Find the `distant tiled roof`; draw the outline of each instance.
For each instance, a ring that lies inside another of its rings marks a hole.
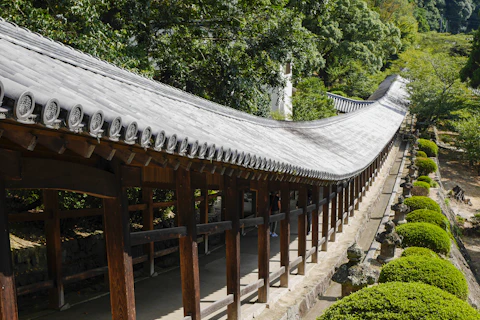
[[[370,164],[396,133],[405,115],[406,94],[403,80],[399,78],[393,82],[383,97],[354,112],[326,119],[308,122],[286,122],[256,117],[206,100],[117,67],[2,20],[0,24],[0,102],[5,94],[0,114],[27,125],[43,125],[53,130],[74,132],[78,134],[96,136],[100,142],[115,141],[119,143],[135,144],[161,152],[174,153],[190,157],[230,163],[259,170],[286,173],[318,179],[337,181],[355,176]],[[31,98],[43,109],[35,117],[27,107]]]
[[[373,101],[368,101],[356,100],[344,97],[336,94],[330,93],[328,91],[327,95],[329,98],[333,100],[335,109],[343,113],[348,113],[356,111],[365,107],[375,102]]]

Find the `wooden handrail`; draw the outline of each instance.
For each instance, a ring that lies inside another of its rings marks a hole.
[[[302,262],[303,258],[304,257],[300,256],[298,257],[294,260],[289,263],[289,270],[291,271],[297,268],[300,263]]]
[[[223,221],[219,222],[202,224],[197,224],[196,228],[197,230],[197,234],[213,234],[222,232],[226,230],[231,230],[232,228],[232,222],[230,221]]]
[[[54,284],[53,280],[48,280],[46,281],[39,282],[32,284],[18,287],[16,291],[16,292],[18,296],[27,294],[35,292],[46,289],[54,288]]]
[[[130,238],[132,246],[144,244],[152,242],[162,241],[166,240],[179,238],[187,235],[187,231],[186,227],[182,226],[183,227],[178,227],[159,229],[144,231],[130,233]]]
[[[299,215],[302,214],[303,214],[303,208],[299,208],[297,209],[291,210],[290,213],[290,217],[294,217]]]
[[[240,219],[240,227],[249,227],[257,225],[261,225],[264,224],[264,220],[263,217],[255,217],[257,218]]]
[[[216,301],[209,306],[201,310],[201,318],[202,318],[206,317],[222,308],[227,306],[234,302],[234,296],[233,294],[229,294],[224,298]]]
[[[269,276],[270,282],[273,282],[281,276],[281,275],[285,273],[285,266],[282,266],[281,268],[274,272],[270,274],[270,278]]]
[[[264,286],[264,280],[262,279],[260,279],[255,282],[247,286],[240,290],[240,296],[243,296],[247,294],[251,293],[260,288]]]
[[[286,214],[284,213],[280,213],[272,215],[270,217],[270,222],[275,222],[280,221],[284,219],[285,219]]]
[[[104,267],[100,267],[93,269],[88,270],[80,273],[63,277],[63,282],[66,284],[75,282],[91,278],[97,276],[105,274],[106,270],[107,272],[109,267],[105,266]]]

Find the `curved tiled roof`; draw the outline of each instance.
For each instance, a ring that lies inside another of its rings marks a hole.
[[[0,99],[2,94],[10,101],[15,101],[18,112],[9,110],[7,116],[26,124],[38,123],[54,130],[69,130],[76,133],[96,136],[102,141],[114,140],[120,143],[137,144],[160,152],[177,153],[181,155],[230,163],[260,170],[285,173],[318,179],[337,181],[355,176],[370,164],[396,133],[406,113],[404,81],[400,79],[392,83],[387,93],[380,99],[357,111],[331,118],[307,122],[286,122],[256,117],[206,100],[117,67],[2,20],[0,24],[0,87]],[[32,98],[44,108],[35,118],[20,108]],[[59,117],[63,121],[54,121],[56,114],[55,106],[61,106]]]
[[[339,111],[344,113],[348,113],[356,111],[365,107],[375,102],[373,101],[368,101],[356,100],[348,98],[335,94],[327,92],[327,96],[331,99],[333,100],[335,109]]]

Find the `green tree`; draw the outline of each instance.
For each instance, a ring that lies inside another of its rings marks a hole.
[[[292,100],[293,106],[293,121],[307,121],[320,119],[330,117],[336,115],[336,111],[333,105],[333,101],[327,97],[325,87],[321,79],[317,77],[311,77],[305,79],[297,85],[295,93]]]
[[[445,53],[438,53],[436,54],[411,50],[404,55],[404,59],[406,59],[408,71],[404,74],[410,81],[407,86],[410,94],[411,103],[410,108],[421,120],[431,124],[440,119],[449,118],[452,111],[467,107],[470,102],[470,91],[460,80],[458,74],[459,70],[465,59],[462,57],[453,57]]]
[[[480,27],[475,33],[472,44],[472,49],[470,54],[468,60],[460,72],[460,77],[462,81],[467,82],[471,87],[476,88],[480,85],[480,67],[479,69],[480,63]]]
[[[446,16],[449,23],[448,27],[448,31],[452,33],[456,33],[465,32],[467,25],[467,21],[470,17],[474,11],[475,5],[472,0],[450,0],[446,2]]]
[[[346,79],[358,77],[352,74],[360,70],[368,74],[374,74],[380,71],[385,65],[390,57],[398,52],[402,45],[400,37],[400,30],[391,22],[383,23],[378,13],[368,8],[367,4],[361,0],[339,0],[330,6],[320,22],[317,29],[313,30],[318,36],[318,46],[326,61],[326,67],[321,70],[320,74],[328,86],[344,84]]]
[[[465,155],[471,166],[477,165],[478,174],[480,175],[480,114],[475,114],[470,117],[466,119],[455,122],[455,127],[459,134],[456,139],[456,145],[465,151]]]

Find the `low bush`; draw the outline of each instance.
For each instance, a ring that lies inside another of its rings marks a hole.
[[[441,259],[422,256],[411,256],[396,259],[383,266],[379,279],[379,283],[399,281],[402,282],[421,282],[435,286],[452,294],[465,301],[468,294],[468,286],[465,278],[462,272],[455,267],[451,262]]]
[[[421,247],[407,247],[403,252],[401,256],[403,257],[416,256],[423,256],[433,258],[439,258],[439,256],[433,251],[427,248]]]
[[[462,320],[476,320],[480,319],[480,314],[466,302],[445,291],[433,286],[422,283],[389,282],[376,286],[365,288],[350,295],[342,299],[327,309],[323,315],[318,318],[320,320],[339,320],[343,319],[354,320],[416,320],[420,319],[429,320],[449,320],[453,319]]]
[[[406,219],[409,222],[424,222],[431,223],[440,227],[444,230],[449,231],[449,223],[447,218],[443,214],[436,211],[425,209],[418,209],[407,214]]]
[[[437,166],[434,160],[427,158],[422,157],[418,157],[415,161],[415,165],[418,167],[418,171],[420,175],[427,175],[436,171],[437,170]]]
[[[422,181],[416,181],[412,184],[415,186],[420,187],[426,189],[429,193],[430,189],[430,184],[426,182]]]
[[[419,176],[417,179],[417,181],[421,181],[429,183],[431,187],[437,187],[437,183],[433,179],[428,176]]]
[[[410,207],[410,211],[412,211],[420,209],[427,209],[439,212],[441,213],[441,209],[439,205],[433,200],[427,197],[423,196],[414,196],[409,198],[405,199],[405,204]]]
[[[427,157],[427,154],[423,151],[417,151],[417,152],[416,156],[419,157]]]
[[[401,225],[396,228],[397,233],[403,236],[402,247],[408,247],[415,246],[428,248],[437,253],[445,254],[449,254],[451,244],[450,239],[446,231],[434,224],[422,222],[417,222],[413,223],[408,223]]]
[[[418,139],[418,144],[419,150],[424,152],[426,153],[428,157],[436,157],[438,154],[438,146],[432,141],[424,139]]]

